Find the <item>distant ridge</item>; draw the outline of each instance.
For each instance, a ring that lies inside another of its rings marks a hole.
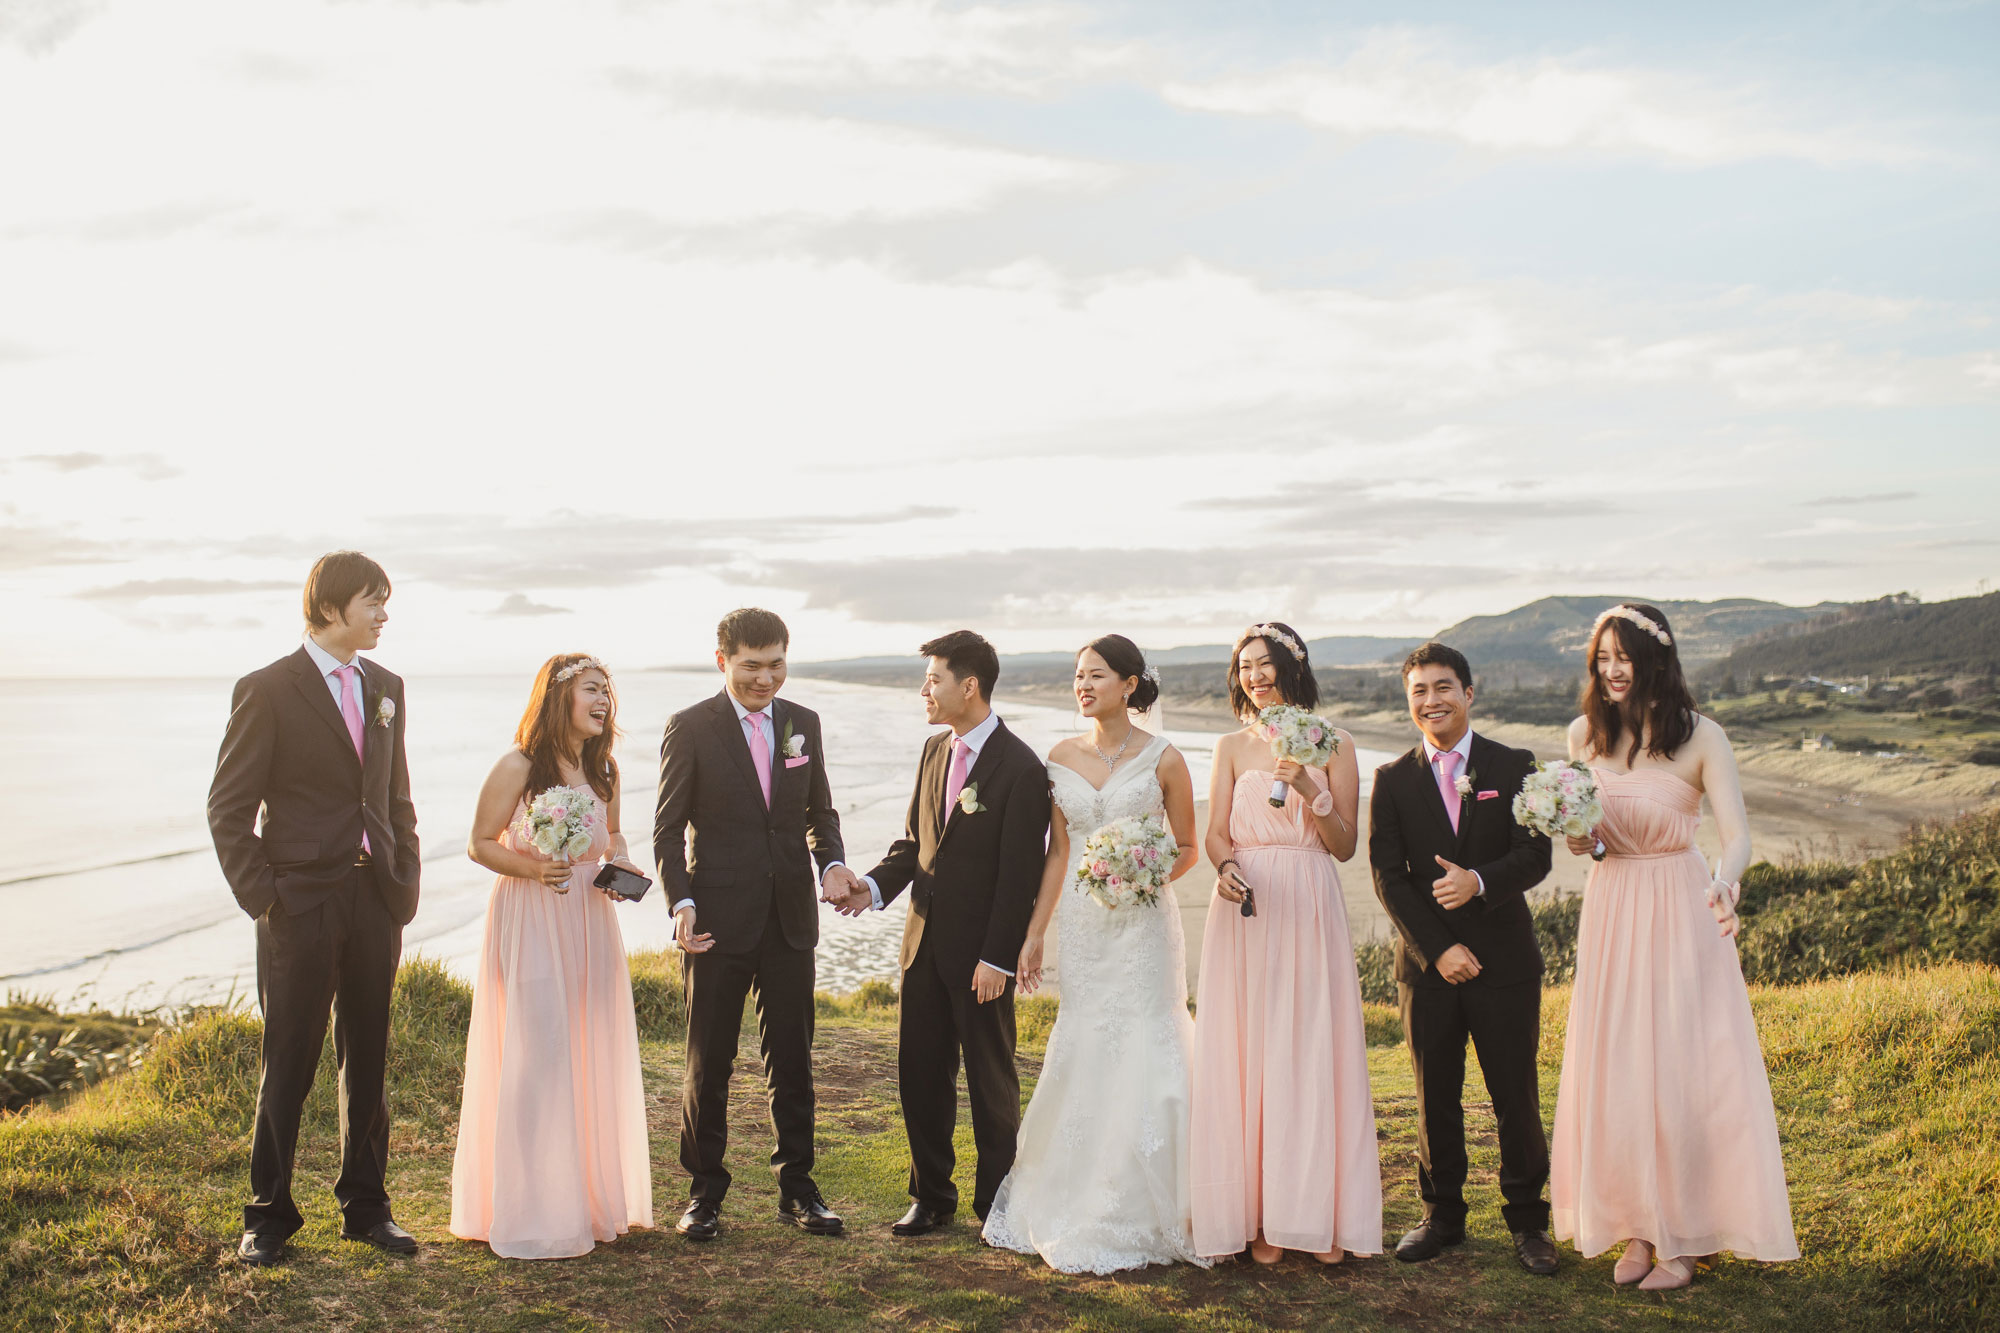
[[[1539,679],[1551,674],[1572,675],[1579,671],[1595,619],[1606,608],[1624,602],[1643,602],[1657,607],[1668,617],[1684,664],[1692,668],[1724,657],[1746,638],[1800,624],[1846,609],[1847,603],[1827,603],[1802,608],[1754,599],[1729,599],[1711,602],[1666,600],[1640,595],[1549,596],[1502,614],[1469,618],[1439,632],[1435,637],[1467,654],[1478,676],[1491,677],[1510,673]]]
[[[1371,666],[1388,656],[1399,656],[1425,640],[1419,637],[1369,636],[1339,636],[1307,640],[1309,660],[1319,666]],[[921,674],[915,652],[899,656],[876,656],[794,664],[801,675],[841,678],[871,676],[888,670],[914,675]],[[1232,644],[1201,644],[1160,649],[1143,646],[1149,664],[1157,666],[1223,664],[1229,660]],[[1067,668],[1073,659],[1070,652],[1002,654],[1000,660],[1003,679],[1016,672],[1044,671],[1057,665]]]
[[[1984,675],[2000,672],[2000,593],[1924,604],[1903,593],[1851,606],[1796,626],[1768,630],[1743,643],[1702,671],[1707,680],[1731,675],[1753,684],[1767,677],[1801,678],[1810,675],[1834,678],[1960,675]]]

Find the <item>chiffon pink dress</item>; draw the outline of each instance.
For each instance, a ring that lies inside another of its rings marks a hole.
[[[1337,866],[1295,791],[1281,810],[1268,805],[1272,773],[1254,770],[1238,776],[1228,828],[1241,875],[1254,891],[1256,916],[1242,917],[1239,904],[1212,898],[1204,934],[1196,1013],[1191,1141],[1191,1192],[1194,1249],[1210,1257],[1238,1254],[1261,1230],[1271,1246],[1321,1253],[1337,1247],[1358,1255],[1381,1253],[1382,1192],[1359,984]],[[1324,775],[1309,769],[1324,791]]]
[[[653,1225],[650,1160],[638,1042],[628,969],[615,904],[590,883],[609,844],[601,801],[597,836],[570,878],[567,894],[536,881],[500,876],[492,890],[476,980],[452,1187],[451,1233],[464,1239],[486,1241],[496,1255],[510,1258],[577,1257],[633,1228]],[[510,827],[501,840],[510,850],[538,856]]]
[[[1650,1242],[1662,1259],[1732,1252],[1743,1258],[1772,1261],[1798,1258],[1772,1098],[1734,939],[1723,938],[1705,897],[1711,874],[1695,845],[1701,792],[1676,775],[1652,768],[1623,773],[1599,768],[1604,818],[1598,832],[1609,853],[1592,871],[1585,892],[1552,1147],[1551,1186],[1555,1234],[1590,1257],[1632,1238]]]

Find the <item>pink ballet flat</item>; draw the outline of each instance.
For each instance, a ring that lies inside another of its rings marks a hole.
[[[1660,1261],[1649,1275],[1640,1282],[1639,1291],[1659,1291],[1678,1290],[1691,1285],[1694,1269],[1694,1260],[1682,1257]]]
[[[1635,1239],[1629,1243],[1623,1255],[1614,1266],[1614,1283],[1618,1285],[1629,1285],[1641,1282],[1651,1272],[1653,1265],[1653,1250],[1648,1242]]]
[[[1327,1252],[1315,1252],[1313,1256],[1320,1264],[1327,1266],[1336,1266],[1342,1264],[1347,1256],[1344,1250],[1337,1248]]]
[[[1278,1247],[1271,1246],[1260,1238],[1251,1242],[1250,1251],[1251,1258],[1258,1264],[1268,1266],[1277,1264],[1283,1257],[1283,1250]]]

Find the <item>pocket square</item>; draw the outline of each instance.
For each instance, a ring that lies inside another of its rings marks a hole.
[[[1498,797],[1500,793],[1496,790],[1486,790],[1477,792],[1476,799],[1481,801]]]
[[[795,768],[809,763],[811,756],[799,756],[786,759],[785,766],[788,769]]]

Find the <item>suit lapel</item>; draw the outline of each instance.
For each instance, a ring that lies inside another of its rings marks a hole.
[[[1000,741],[1006,730],[1004,723],[997,723],[993,731],[987,738],[967,775],[964,790],[973,788],[996,767],[999,761]],[[967,816],[960,807],[955,806],[945,812],[945,820],[940,845]],[[945,765],[946,779],[948,783],[949,761]],[[950,749],[948,744],[943,749],[948,756]],[[944,783],[939,789],[941,796]]]
[[[362,714],[363,730],[363,771],[367,771],[368,765],[381,747],[377,733],[388,730],[376,725],[375,710],[370,707],[370,697],[379,693],[386,697],[385,687],[372,673],[374,669],[371,663],[357,657],[356,661],[361,671],[359,702]]]
[[[1487,740],[1475,732],[1469,751],[1466,773],[1471,791],[1463,800],[1457,843],[1458,848],[1461,852],[1469,835],[1471,821],[1480,803],[1477,799],[1477,794],[1487,762],[1491,757]]]
[[[1427,758],[1422,741],[1410,752],[1414,774],[1422,789],[1419,800],[1432,817],[1441,840],[1446,844],[1455,846],[1456,836],[1441,792],[1436,781],[1436,768]]]
[[[763,805],[763,794],[748,747],[747,735],[725,690],[715,698],[712,705],[718,733],[726,750],[732,755],[736,766],[748,785],[752,799]]]
[[[360,757],[355,754],[353,742],[327,683],[309,654],[301,647],[292,659],[295,685],[306,700],[309,707],[332,731],[339,741],[339,748],[359,765]]]

